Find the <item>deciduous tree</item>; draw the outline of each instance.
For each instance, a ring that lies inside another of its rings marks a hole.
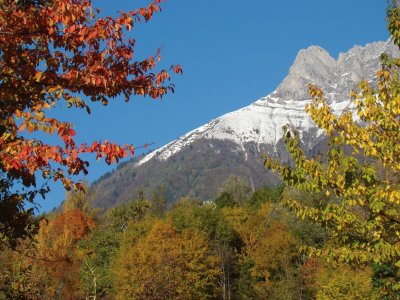
[[[347,299],[351,300],[360,299],[378,299],[380,298],[377,293],[373,291],[372,281],[371,277],[372,273],[370,268],[353,268],[345,264],[340,264],[335,267],[331,265],[322,263],[317,267],[316,271],[313,275],[315,276],[316,299],[324,300]]]
[[[275,209],[273,203],[266,203],[261,206],[259,210],[247,214],[243,208],[225,208],[223,212],[225,216],[234,227],[239,234],[244,244],[241,250],[240,264],[242,269],[240,274],[239,289],[240,294],[245,298],[270,299],[291,299],[300,295],[301,285],[297,273],[299,257],[298,249],[299,245],[299,241],[294,237],[285,221],[283,214],[274,220],[273,214]]]
[[[94,221],[82,211],[78,209],[72,209],[55,216],[55,217],[49,221],[44,219],[41,223],[37,237],[36,253],[31,262],[38,267],[44,275],[46,279],[43,284],[42,290],[46,298],[55,299],[53,298],[72,299],[79,297],[79,269],[82,263],[82,258],[77,251],[78,242],[88,235],[95,226]]]
[[[157,221],[149,233],[134,246],[120,251],[116,261],[115,276],[116,288],[119,298],[123,299],[130,298],[144,299],[148,298],[155,299],[209,299],[215,297],[216,287],[216,279],[219,274],[219,258],[212,254],[206,238],[201,232],[185,230],[181,236],[178,232],[169,222]]]
[[[364,81],[360,83],[357,90],[352,92],[356,112],[343,112],[340,116],[335,115],[325,100],[322,90],[310,84],[309,91],[313,101],[305,108],[318,127],[324,130],[329,139],[329,150],[326,162],[306,157],[299,145],[298,134],[285,126],[284,141],[295,163],[295,167],[285,166],[271,159],[265,160],[265,165],[279,173],[287,184],[315,194],[322,192],[328,196],[322,206],[311,206],[294,199],[286,199],[285,203],[295,211],[298,217],[307,218],[327,227],[330,237],[330,247],[319,249],[314,247],[308,248],[309,253],[323,256],[329,259],[356,264],[385,264],[399,271],[400,263],[400,152],[400,89],[399,72],[400,60],[382,55],[382,68],[376,73],[377,85]],[[396,46],[400,46],[399,32],[400,28],[399,7],[397,1],[393,1],[388,9],[388,26]],[[392,290],[400,290],[399,276],[386,280]],[[351,155],[346,155],[345,148],[353,150]]]
[[[99,159],[104,158],[108,165],[134,152],[133,145],[117,145],[108,141],[95,141],[91,143],[77,144],[74,139],[76,134],[72,124],[50,116],[49,110],[64,102],[69,108],[85,109],[90,114],[89,102],[99,102],[106,106],[109,100],[122,95],[127,102],[134,95],[147,96],[156,99],[173,90],[173,85],[167,83],[171,75],[165,70],[154,72],[160,58],[159,50],[144,60],[135,60],[134,49],[136,40],[126,37],[126,32],[132,30],[137,22],[150,20],[154,14],[160,10],[160,0],[153,0],[147,7],[121,13],[116,17],[98,17],[90,0],[15,1],[11,0],[2,0],[0,4],[0,184],[0,241],[15,246],[16,238],[26,235],[26,228],[34,209],[27,209],[26,202],[35,203],[37,195],[45,196],[49,190],[49,181],[61,181],[66,189],[82,189],[81,184],[72,182],[72,176],[88,172],[88,162],[81,157],[86,153],[92,153]],[[48,144],[43,136],[56,135],[59,139],[58,143]],[[181,72],[180,66],[172,66],[173,72]],[[45,179],[42,186],[39,178]]]

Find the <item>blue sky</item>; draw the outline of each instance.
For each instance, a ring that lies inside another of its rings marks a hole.
[[[302,0],[167,0],[161,13],[156,14],[150,22],[139,24],[131,34],[137,41],[136,55],[138,59],[154,53],[158,47],[162,47],[162,67],[167,68],[172,64],[181,64],[184,71],[183,76],[172,76],[177,92],[157,101],[148,98],[134,97],[127,104],[121,99],[112,100],[107,107],[92,104],[92,114],[88,116],[82,112],[61,108],[60,119],[74,123],[78,134],[76,139],[81,142],[105,139],[120,143],[130,143],[138,146],[154,142],[153,148],[159,147],[223,114],[243,107],[272,92],[286,75],[298,51],[311,45],[322,46],[334,57],[355,45],[364,45],[371,42],[388,39],[385,20],[386,0]],[[115,0],[111,1],[93,0],[94,6],[102,10],[102,14],[113,15],[119,10],[127,11],[149,2],[144,0]],[[60,184],[54,184],[51,192],[45,201],[40,200],[43,211],[47,211],[58,205],[66,196]],[[103,162],[90,160],[89,175],[83,178],[91,182],[117,166],[108,166]]]

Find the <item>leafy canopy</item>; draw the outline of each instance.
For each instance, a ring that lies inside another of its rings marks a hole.
[[[12,0],[2,0],[0,5],[0,240],[5,243],[15,245],[15,239],[27,233],[27,227],[34,209],[26,209],[26,203],[30,202],[35,205],[35,198],[39,193],[44,198],[49,189],[50,180],[60,180],[66,189],[83,189],[82,185],[71,180],[72,176],[88,172],[88,162],[81,158],[84,153],[92,153],[99,159],[104,158],[107,164],[115,162],[129,154],[133,155],[135,148],[131,145],[117,145],[108,141],[97,141],[87,144],[76,144],[74,140],[76,134],[71,123],[49,116],[49,111],[62,103],[66,103],[69,108],[85,109],[90,114],[89,102],[99,102],[106,106],[108,101],[122,95],[127,102],[132,95],[149,96],[156,99],[173,90],[173,85],[167,83],[171,77],[166,69],[155,73],[154,69],[160,60],[160,50],[143,60],[136,61],[134,54],[135,40],[126,37],[126,32],[132,30],[137,22],[150,20],[155,12],[160,11],[160,0],[154,0],[146,7],[127,12],[122,12],[116,17],[98,17],[90,0],[17,1]],[[59,137],[59,142],[52,145],[45,142],[47,134]],[[181,74],[180,66],[172,66],[171,70]],[[44,179],[43,185],[39,186],[39,177]]]
[[[376,72],[376,84],[364,81],[359,84],[357,90],[351,93],[356,113],[344,112],[339,116],[335,115],[325,100],[322,90],[310,84],[309,91],[312,101],[305,109],[317,125],[324,130],[329,139],[329,151],[325,162],[312,158],[307,158],[300,147],[297,133],[286,126],[283,139],[295,163],[295,167],[285,166],[269,158],[265,161],[265,166],[279,173],[286,184],[314,194],[324,192],[327,198],[322,205],[308,205],[300,201],[288,198],[284,201],[301,218],[308,218],[314,222],[322,224],[328,228],[331,239],[330,247],[322,249],[312,247],[308,248],[309,254],[317,254],[336,261],[360,264],[368,264],[372,263],[393,266],[397,271],[400,266],[400,95],[400,83],[399,74],[400,60],[382,54],[382,68]],[[397,1],[392,1],[387,10],[388,27],[395,45],[400,48],[400,24],[399,7]],[[399,279],[389,278],[387,284],[396,290],[400,289]],[[346,154],[350,147],[351,155]]]

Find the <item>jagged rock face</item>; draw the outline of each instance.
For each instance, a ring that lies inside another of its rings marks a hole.
[[[134,197],[138,190],[148,191],[160,184],[164,184],[174,200],[182,196],[191,195],[200,197],[204,200],[215,197],[221,181],[231,174],[247,177],[254,186],[277,183],[277,179],[264,169],[260,153],[266,153],[284,161],[289,160],[282,144],[282,126],[289,124],[299,131],[303,148],[310,154],[316,154],[323,138],[323,132],[318,129],[304,110],[306,103],[310,101],[308,94],[308,85],[313,82],[324,90],[327,99],[336,114],[346,109],[352,109],[349,93],[362,79],[373,81],[376,70],[380,67],[379,57],[384,52],[399,58],[399,51],[389,42],[375,42],[364,47],[356,46],[345,53],[341,53],[337,60],[331,57],[328,52],[318,46],[312,46],[299,52],[287,76],[274,92],[244,108],[224,115],[186,134],[180,138],[143,157],[134,160],[93,185],[96,195],[94,204],[106,208]]]
[[[288,100],[292,99],[297,100],[303,100],[309,98],[307,92],[307,85],[310,83],[330,88],[333,84],[337,75],[337,61],[330,56],[328,52],[321,48],[316,46],[312,46],[307,49],[304,49],[299,52],[294,63],[290,69],[289,74],[279,86],[275,92],[274,96],[279,98]]]
[[[365,79],[370,80],[374,78],[375,72],[379,67],[380,63],[379,57],[384,52],[396,57],[400,56],[397,48],[389,42],[377,42],[369,44],[364,47],[356,46],[347,52],[340,54],[337,60],[331,57],[328,52],[321,48],[316,46],[312,46],[299,52],[292,67],[290,69],[288,75],[279,86],[273,96],[288,100],[292,99],[301,101],[309,98],[307,92],[307,87],[310,82],[323,88],[329,100],[336,102],[348,101],[349,92],[354,88],[356,84]]]

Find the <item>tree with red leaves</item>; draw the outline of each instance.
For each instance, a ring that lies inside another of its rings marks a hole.
[[[117,145],[107,141],[95,141],[90,144],[77,144],[74,139],[75,133],[71,123],[49,117],[49,110],[64,102],[71,108],[85,109],[90,114],[89,103],[100,102],[106,106],[109,100],[122,95],[127,102],[132,95],[149,96],[156,99],[173,90],[173,85],[168,83],[170,76],[167,70],[153,72],[160,59],[159,50],[152,56],[140,61],[135,61],[134,52],[135,40],[127,38],[126,33],[132,30],[137,22],[150,20],[154,14],[160,10],[160,0],[153,0],[147,7],[121,13],[116,17],[99,17],[90,0],[70,0],[28,1],[0,0],[0,241],[10,246],[15,246],[18,238],[26,235],[29,231],[34,208],[26,209],[26,203],[32,203],[35,208],[38,193],[44,198],[49,189],[49,182],[60,180],[67,190],[83,188],[79,182],[73,182],[72,177],[87,172],[88,162],[81,157],[86,153],[92,153],[99,159],[104,158],[107,164],[117,162],[128,154],[134,155],[133,145]],[[61,141],[53,146],[31,134],[38,133],[58,136]],[[181,74],[181,66],[172,66],[169,71]],[[39,186],[39,178],[43,178],[44,183]]]

